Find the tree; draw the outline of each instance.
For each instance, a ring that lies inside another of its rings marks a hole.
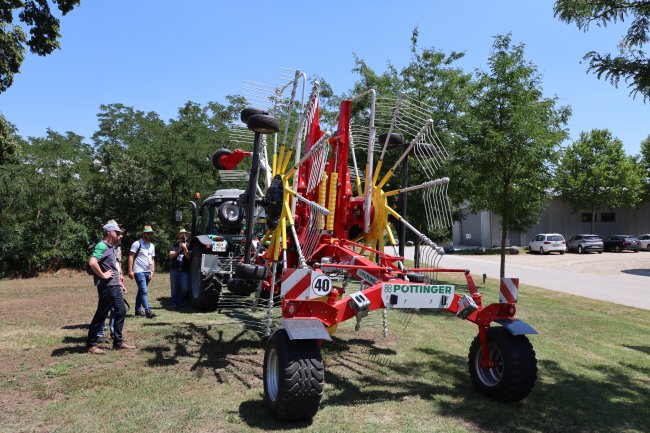
[[[457,146],[465,128],[466,114],[471,100],[477,89],[476,84],[471,74],[465,73],[457,63],[464,57],[464,53],[454,51],[446,53],[434,47],[426,48],[418,48],[418,29],[414,28],[411,38],[411,58],[408,65],[400,70],[389,63],[385,72],[379,73],[373,70],[361,59],[355,56],[355,66],[354,71],[361,76],[350,93],[357,95],[369,89],[375,89],[380,96],[396,97],[400,92],[404,92],[411,98],[421,103],[423,107],[429,107],[426,116],[433,120],[436,133],[445,147],[451,149]],[[420,211],[424,208],[423,194],[414,193],[408,196],[408,210],[406,219],[420,227],[426,227],[426,214]],[[409,162],[409,183],[413,185],[430,180],[419,164]],[[456,178],[452,176],[452,181],[449,190],[452,202],[459,203],[465,199],[462,189],[457,188]],[[400,154],[400,150],[386,152],[383,167],[391,167]],[[399,188],[401,177],[398,172],[386,185],[385,190]],[[427,233],[438,242],[449,237],[450,233],[432,233]],[[356,111],[354,121],[367,124],[367,120],[363,119],[364,111]],[[366,153],[361,150],[357,155],[357,160],[364,161]],[[446,173],[441,170],[439,174],[442,178]],[[376,131],[378,135],[388,131]]]
[[[650,1],[612,0],[558,0],[555,4],[554,10],[555,16],[568,23],[575,23],[580,30],[587,31],[592,23],[604,27],[611,22],[615,23],[630,18],[631,22],[626,34],[619,43],[619,55],[604,54],[591,51],[585,54],[584,59],[589,62],[588,71],[594,72],[600,80],[601,76],[617,87],[622,78],[631,90],[630,95],[642,94],[644,101],[650,99],[650,61],[642,49],[644,44],[649,41],[650,21]]]
[[[47,0],[0,0],[0,94],[7,90],[13,83],[14,75],[18,73],[24,58],[25,45],[29,47],[30,51],[39,55],[44,56],[61,47],[58,40],[61,36],[59,32],[59,19],[52,14],[50,6]],[[15,152],[16,143],[10,138],[11,126],[0,112],[0,166]],[[52,4],[56,4],[62,15],[68,14],[81,0],[53,0]],[[24,31],[24,27],[29,28],[30,37],[28,39]],[[14,16],[17,12],[19,24],[14,24]]]
[[[0,166],[0,195],[3,205],[0,215],[0,273],[31,276],[41,271],[77,266],[84,258],[85,250],[89,237],[88,227],[90,211],[88,205],[89,193],[87,186],[93,170],[93,155],[91,147],[79,136],[70,132],[63,136],[49,129],[45,138],[31,138],[20,146],[19,161]]]
[[[459,175],[454,178],[460,181],[472,211],[489,210],[501,217],[501,278],[505,272],[505,249],[508,233],[524,231],[534,224],[549,200],[552,183],[552,166],[557,161],[559,144],[568,136],[564,127],[570,114],[569,107],[556,107],[557,98],[544,98],[536,67],[524,59],[524,44],[512,45],[510,35],[496,37],[489,60],[490,70],[477,75],[482,90],[469,111],[472,120],[466,131],[466,141],[454,153],[454,166]]]
[[[81,2],[78,0],[53,0],[49,2],[45,0],[5,0],[0,3],[0,94],[8,89],[13,82],[14,75],[18,73],[24,58],[25,45],[29,47],[30,51],[44,57],[60,47],[58,40],[61,36],[59,32],[60,22],[58,18],[52,14],[50,3],[57,6],[62,15],[65,15]],[[14,24],[14,13],[18,13],[18,20],[24,24]],[[30,36],[28,40],[23,27],[29,28]]]
[[[640,202],[642,191],[642,177],[640,167],[633,158],[626,155],[622,143],[619,139],[613,138],[611,132],[607,130],[595,129],[589,132],[582,132],[579,139],[564,151],[556,173],[558,187],[558,191],[563,199],[572,205],[576,210],[586,208],[592,210],[591,230],[593,234],[597,210],[601,208],[626,207],[634,207]]]
[[[643,172],[643,180],[645,191],[645,199],[650,201],[650,134],[641,143],[640,162]]]

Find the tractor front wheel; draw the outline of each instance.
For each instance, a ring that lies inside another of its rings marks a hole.
[[[528,396],[534,387],[537,377],[537,362],[534,349],[525,335],[514,336],[506,329],[502,327],[492,327],[487,329],[488,335],[488,348],[490,360],[495,366],[485,368],[481,367],[482,356],[480,338],[476,336],[471,345],[468,357],[468,362],[471,379],[478,391],[491,398],[505,402],[516,402]]]
[[[273,333],[266,345],[263,368],[264,396],[265,403],[275,418],[282,420],[309,420],[317,413],[323,393],[324,383],[324,366],[318,343],[314,340],[290,340],[285,329],[280,329]]]
[[[201,254],[197,253],[192,259],[190,269],[190,296],[193,307],[202,310],[214,310],[217,306],[219,298],[219,294],[221,287],[216,282],[211,286],[205,281],[201,272]]]

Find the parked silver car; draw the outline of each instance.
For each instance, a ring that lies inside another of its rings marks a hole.
[[[604,246],[603,240],[597,235],[593,234],[578,234],[571,237],[567,243],[567,250],[570,252],[574,251],[580,254],[591,252],[596,252],[600,254],[603,252]]]
[[[644,234],[637,237],[641,244],[641,245],[640,249],[645,250],[650,252],[650,234]]]

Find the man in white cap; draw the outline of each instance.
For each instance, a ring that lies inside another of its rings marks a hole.
[[[97,309],[91,322],[87,339],[87,349],[90,354],[105,354],[103,350],[97,347],[98,332],[112,308],[114,312],[114,332],[113,349],[135,349],[135,346],[128,345],[123,341],[122,332],[126,311],[119,275],[119,269],[117,263],[116,249],[121,230],[116,223],[110,223],[103,226],[104,235],[102,240],[98,243],[89,259],[88,263],[94,274],[94,280],[97,287],[99,298]]]
[[[121,231],[118,232],[117,245],[115,245],[117,266],[119,275],[119,279],[123,295],[127,295],[127,290],[124,284],[124,277],[121,269],[122,261],[121,243],[124,231],[114,219],[110,219],[106,224],[116,224]],[[114,324],[115,320],[114,313],[112,309],[108,316],[109,320],[109,326],[111,339],[114,339]],[[98,333],[98,343],[105,343],[109,340],[104,336],[105,324],[102,324]],[[125,298],[124,301],[127,311],[129,310],[129,304]]]
[[[151,309],[148,298],[148,284],[153,277],[155,272],[155,247],[152,242],[154,231],[150,225],[145,225],[142,232],[142,238],[136,241],[131,245],[128,262],[128,275],[130,279],[135,279],[138,289],[136,297],[135,316],[146,316],[148,318],[153,318],[157,316]]]

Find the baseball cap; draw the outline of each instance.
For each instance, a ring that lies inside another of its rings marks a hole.
[[[103,231],[106,232],[111,232],[111,231],[115,232],[119,232],[121,233],[122,231],[118,226],[116,223],[108,223],[103,226]]]

